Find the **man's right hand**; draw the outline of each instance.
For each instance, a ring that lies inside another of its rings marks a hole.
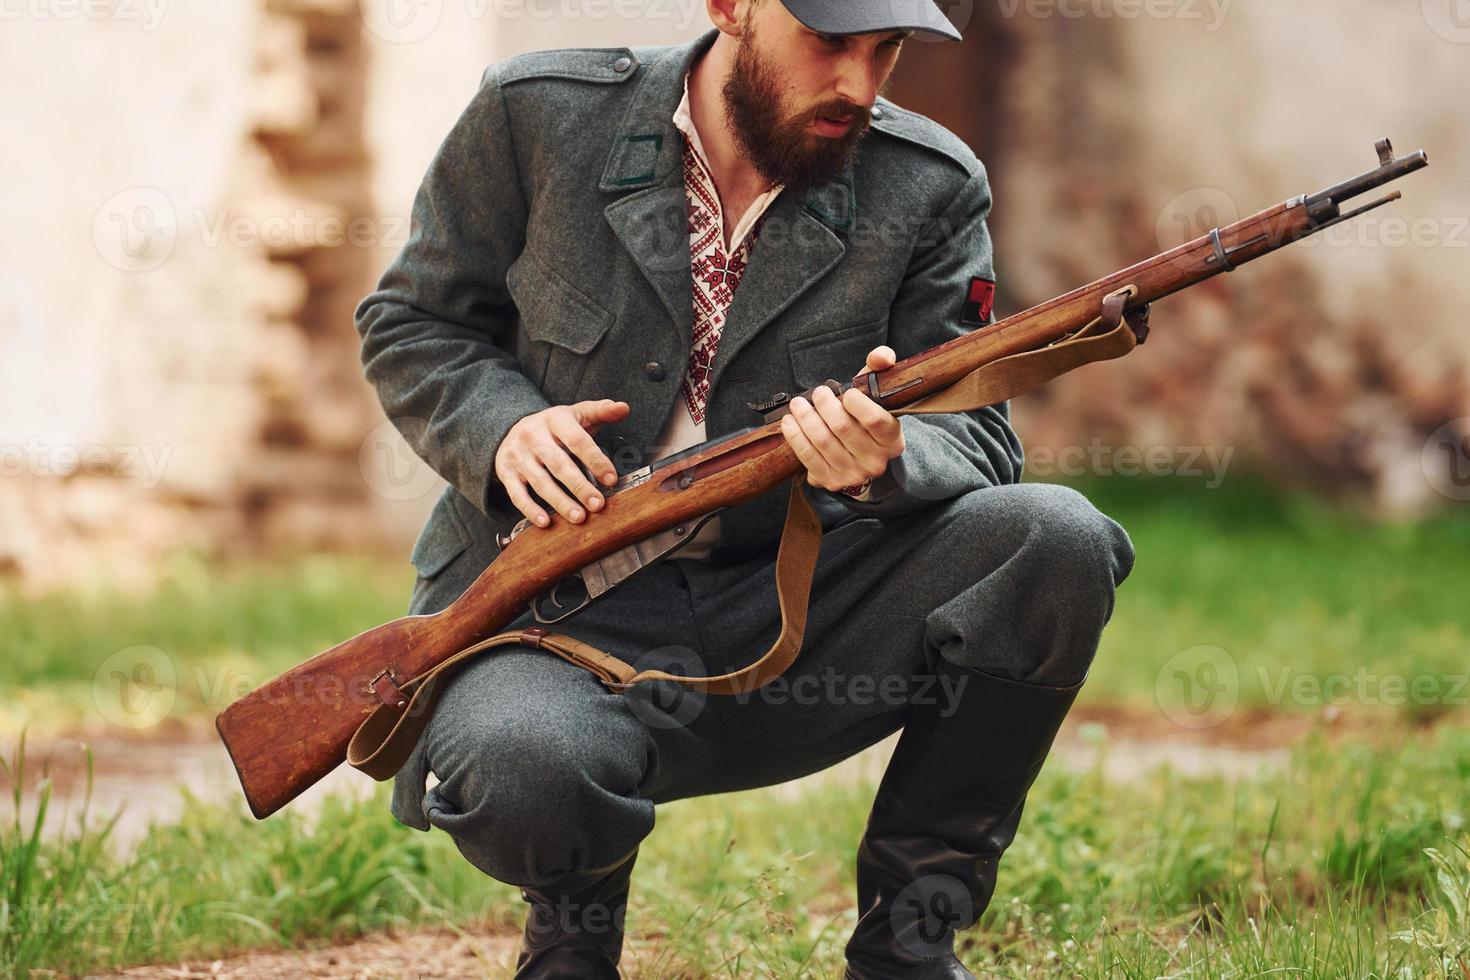
[[[588,510],[600,510],[605,500],[577,463],[578,459],[608,487],[616,483],[617,473],[611,461],[591,437],[603,424],[623,420],[631,409],[627,402],[599,399],[552,407],[521,418],[511,427],[495,454],[495,472],[515,506],[538,526],[546,527],[551,520],[545,509],[527,492],[533,490],[556,511],[576,524],[584,520]],[[586,511],[577,501],[585,503]]]

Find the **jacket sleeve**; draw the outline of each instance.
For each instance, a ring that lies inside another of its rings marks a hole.
[[[497,66],[488,68],[480,86],[435,155],[413,201],[409,240],[373,290],[354,312],[364,370],[387,415],[418,456],[483,511],[510,508],[509,498],[494,472],[495,453],[515,421],[551,406],[523,370],[510,345],[517,327],[517,315],[506,286],[506,271],[522,251],[528,212]]]
[[[906,448],[872,484],[866,501],[836,491],[836,497],[857,513],[886,519],[901,516],[975,489],[1021,481],[1023,466],[1023,450],[1009,420],[1008,404],[1004,402],[971,412],[899,415]],[[985,167],[978,165],[948,207],[922,232],[890,313],[889,341],[900,360],[977,329],[961,322],[961,313],[972,276],[994,282],[992,248],[986,222],[991,200]]]

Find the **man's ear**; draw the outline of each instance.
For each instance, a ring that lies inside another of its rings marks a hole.
[[[707,12],[713,25],[727,35],[738,36],[743,32],[744,24],[750,15],[751,0],[706,0]]]

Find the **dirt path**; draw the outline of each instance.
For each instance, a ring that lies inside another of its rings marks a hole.
[[[85,792],[86,746],[93,752],[92,822],[123,808],[111,840],[115,853],[125,853],[144,835],[151,823],[175,821],[182,809],[184,788],[203,800],[245,807],[230,759],[211,727],[179,725],[151,738],[84,735],[70,738],[28,739],[22,819],[31,819],[38,803],[35,786],[44,773],[54,782],[48,833],[74,830]],[[1078,710],[1065,722],[1051,762],[1075,770],[1091,769],[1101,751],[1105,774],[1114,781],[1133,779],[1165,763],[1189,775],[1217,772],[1236,779],[1285,763],[1291,745],[1322,720],[1272,712],[1199,733],[1183,729],[1154,713],[1133,713],[1110,709]],[[792,797],[826,781],[879,780],[898,734],[823,772],[781,785],[777,792]],[[290,806],[310,815],[329,794],[344,793],[366,799],[377,785],[368,777],[343,765]],[[4,819],[11,819],[12,806],[3,805]],[[8,757],[14,746],[0,745]]]
[[[244,807],[233,769],[212,728],[175,728],[160,739],[75,738],[28,741],[27,806],[34,812],[34,784],[44,766],[56,785],[53,807],[76,809],[85,786],[84,740],[94,752],[93,813],[102,814],[124,806],[112,843],[121,853],[138,840],[151,822],[178,819],[182,786],[201,798]],[[1266,712],[1242,715],[1229,725],[1204,731],[1186,731],[1154,713],[1078,708],[1063,727],[1050,763],[1079,771],[1091,769],[1102,752],[1104,772],[1114,782],[1135,779],[1164,764],[1184,774],[1222,773],[1229,778],[1246,778],[1285,765],[1291,745],[1316,727],[1340,733],[1365,730],[1372,721]],[[134,978],[399,978],[459,978],[510,977],[519,941],[519,932],[455,932],[428,930],[400,936],[370,936],[340,945],[284,951],[258,951],[225,959],[134,967],[111,976]],[[835,767],[776,788],[781,795],[796,796],[825,781],[878,780],[898,738],[896,734]],[[375,784],[365,776],[344,766],[291,805],[311,814],[326,795],[338,792],[369,796]],[[640,957],[632,948],[623,957],[626,975],[637,978]]]
[[[467,933],[464,937],[448,931],[427,931],[400,937],[370,936],[350,943],[315,949],[251,953],[220,960],[141,966],[105,976],[119,978],[147,978],[153,980],[199,980],[212,977],[221,980],[382,980],[387,977],[441,980],[476,980],[511,976],[520,935]]]

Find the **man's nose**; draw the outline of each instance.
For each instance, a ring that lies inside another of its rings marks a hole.
[[[868,109],[875,102],[879,85],[879,70],[876,57],[872,53],[860,52],[843,59],[841,72],[837,88],[837,95],[846,101]]]

